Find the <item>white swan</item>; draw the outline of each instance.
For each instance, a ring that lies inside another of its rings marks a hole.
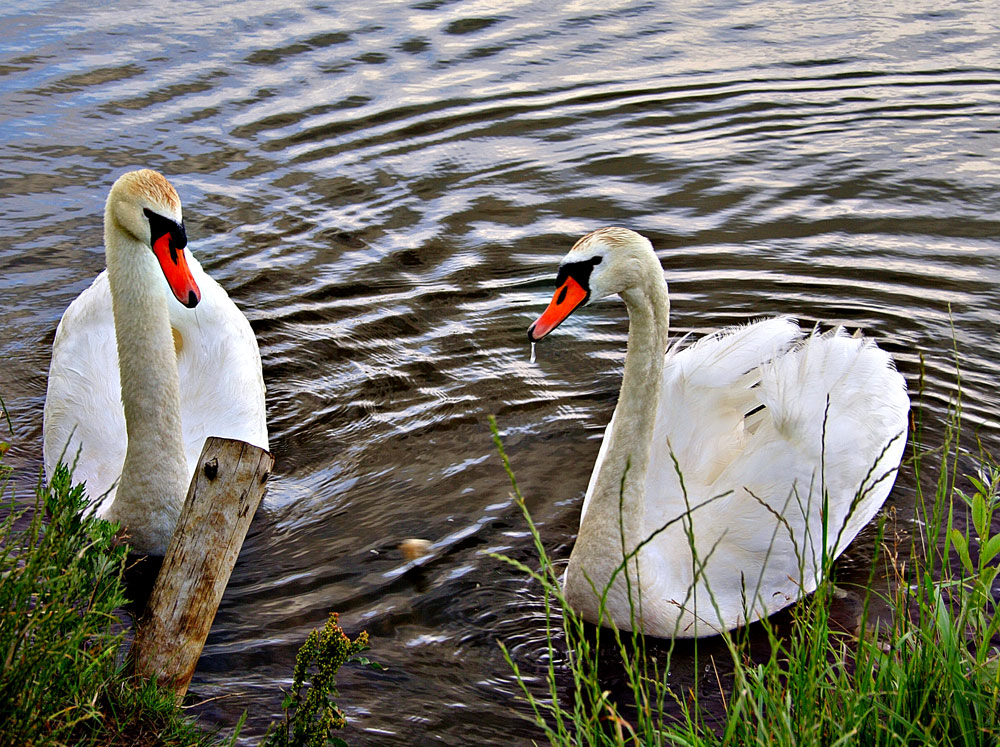
[[[268,445],[262,373],[257,341],[247,320],[220,286],[205,273],[187,249],[179,196],[167,180],[156,171],[142,170],[123,174],[112,187],[105,207],[104,230],[107,269],[69,305],[58,326],[53,346],[44,413],[44,464],[50,478],[61,456],[68,464],[76,460],[74,478],[85,482],[90,497],[104,496],[97,508],[98,516],[123,523],[135,552],[163,555],[177,520],[200,452],[208,435],[240,439],[266,449]]]
[[[564,579],[565,600],[586,620],[663,637],[707,636],[767,616],[817,588],[824,549],[835,558],[874,516],[893,484],[905,443],[909,405],[904,382],[887,354],[870,341],[838,331],[803,337],[793,320],[778,318],[724,330],[683,349],[667,346],[669,302],[662,269],[649,241],[631,230],[606,227],[580,239],[561,263],[553,302],[527,332],[532,343],[544,337],[580,305],[618,292],[625,301],[631,323],[619,402],[605,434],[585,498],[579,532]],[[644,542],[624,577],[622,545],[630,554]],[[603,612],[594,590],[608,589]]]

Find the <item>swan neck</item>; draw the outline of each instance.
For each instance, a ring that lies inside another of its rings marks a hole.
[[[645,285],[622,292],[629,314],[630,324],[622,387],[612,424],[605,436],[607,450],[598,472],[593,476],[588,506],[582,518],[579,533],[570,558],[564,586],[567,602],[588,620],[596,621],[603,615],[591,584],[599,590],[607,589],[607,611],[633,609],[623,574],[619,572],[624,553],[630,555],[645,538],[645,486],[661,391],[661,380],[669,326],[669,306],[666,284],[658,264]],[[627,575],[635,589],[639,581],[638,564],[634,558],[628,565]],[[631,629],[633,621],[626,615],[614,614],[614,623],[623,629]]]
[[[621,388],[612,429],[606,437],[611,439],[608,452],[596,480],[592,509],[596,510],[594,522],[609,522],[616,530],[623,529],[629,546],[641,541],[645,478],[649,465],[650,453],[661,391],[661,380],[669,329],[669,303],[666,284],[660,271],[656,273],[648,284],[622,293],[630,320],[628,342]]]
[[[109,210],[105,217],[105,245],[117,344],[122,397],[128,441],[126,455],[114,502],[105,517],[127,526],[132,544],[143,551],[163,554],[185,498],[189,479],[184,449],[180,409],[180,389],[176,357],[169,315],[166,284],[152,250],[118,226]]]

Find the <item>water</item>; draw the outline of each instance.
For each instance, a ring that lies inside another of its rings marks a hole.
[[[101,221],[106,190],[121,171],[146,165],[167,172],[183,198],[191,248],[246,312],[261,344],[276,473],[219,611],[190,692],[205,723],[231,724],[248,708],[250,739],[277,714],[298,646],[335,609],[349,633],[367,629],[385,673],[343,670],[340,701],[349,713],[348,741],[358,744],[506,744],[538,738],[496,642],[502,639],[529,675],[544,668],[542,605],[536,588],[488,552],[530,560],[531,546],[485,424],[496,414],[522,487],[553,555],[567,557],[598,439],[616,401],[628,324],[621,304],[603,302],[578,313],[541,345],[533,365],[524,330],[551,298],[556,263],[578,236],[603,224],[622,224],[646,233],[658,249],[671,286],[674,330],[702,334],[755,315],[791,313],[804,323],[860,325],[892,353],[914,392],[924,369],[924,420],[930,434],[941,426],[961,368],[966,433],[995,453],[1000,442],[997,338],[1000,247],[1000,29],[990,3],[655,3],[494,4],[479,2],[272,3],[216,1],[87,7],[65,2],[7,2],[0,27],[0,363],[22,489],[29,488],[41,463],[41,416],[51,340],[61,312],[102,268]],[[905,514],[912,506],[913,478],[904,473],[890,502]],[[397,548],[407,537],[430,540],[429,555],[407,562]],[[852,547],[844,567],[871,554],[870,537]],[[691,666],[679,655],[671,676],[683,682]]]

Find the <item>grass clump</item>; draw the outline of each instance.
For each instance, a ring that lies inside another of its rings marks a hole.
[[[174,696],[129,675],[120,657],[126,629],[115,614],[126,602],[122,578],[128,548],[115,543],[116,526],[83,513],[87,505],[83,486],[72,484],[69,468],[60,464],[48,485],[38,484],[33,508],[18,508],[10,485],[11,469],[0,462],[0,492],[6,504],[6,516],[0,523],[0,690],[0,744],[147,745],[208,745],[216,742],[182,716]]]
[[[118,525],[94,517],[83,484],[73,484],[71,468],[60,462],[47,485],[38,481],[33,507],[18,505],[11,482],[12,470],[3,460],[11,445],[0,439],[0,599],[0,745],[39,745],[204,747],[235,744],[245,720],[245,712],[228,739],[202,729],[182,713],[180,699],[151,680],[135,676],[125,654],[127,625],[118,617],[126,603],[124,577],[129,547],[118,540]],[[345,661],[356,661],[373,668],[382,667],[358,655],[369,647],[366,631],[351,642],[339,625],[334,612],[323,628],[312,631],[297,655],[293,688],[283,699],[284,721],[272,723],[262,744],[266,747],[314,747],[345,744],[332,733],[346,724],[336,703],[335,674]],[[0,413],[12,433],[13,427],[1,396]]]
[[[880,620],[870,612],[873,592],[866,590],[857,630],[846,631],[830,616],[837,591],[831,580],[832,561],[825,561],[823,584],[790,612],[781,627],[771,618],[755,624],[754,636],[746,628],[723,634],[709,643],[714,655],[697,662],[699,641],[684,644],[696,659],[694,670],[712,681],[672,687],[666,676],[675,647],[669,642],[665,660],[649,655],[643,635],[587,625],[565,604],[558,574],[529,516],[492,418],[490,427],[513,486],[514,498],[526,518],[540,560],[537,568],[503,557],[541,584],[546,611],[548,660],[543,693],[524,675],[505,648],[504,652],[538,725],[552,745],[962,745],[997,745],[1000,737],[1000,626],[993,586],[1000,572],[1000,535],[991,529],[994,516],[1000,509],[1000,468],[984,458],[979,474],[968,478],[968,493],[956,487],[960,411],[957,406],[949,422],[933,496],[919,489],[923,455],[915,448],[911,463],[918,479],[918,520],[906,554],[887,536],[885,519],[881,520],[869,580],[882,570],[893,582],[887,596],[879,599],[892,613]],[[612,696],[598,674],[602,651],[615,657],[625,678],[625,695]],[[716,691],[725,712],[709,713],[699,700],[706,688]]]
[[[117,525],[88,515],[84,486],[72,483],[70,469],[60,463],[48,485],[38,484],[32,509],[18,508],[9,485],[11,469],[0,461],[0,495],[7,497],[6,514],[0,527],[0,745],[57,745],[205,747],[235,743],[244,722],[241,718],[229,740],[203,729],[183,714],[179,698],[151,681],[133,675],[124,655],[126,627],[116,614],[127,603],[123,582],[128,547],[116,541]],[[346,744],[332,733],[347,723],[336,703],[335,674],[343,663],[353,660],[375,668],[379,666],[358,655],[369,647],[366,631],[351,641],[340,627],[334,612],[323,628],[312,631],[297,655],[293,688],[284,698],[285,721],[272,723],[262,744],[268,747],[316,747]]]

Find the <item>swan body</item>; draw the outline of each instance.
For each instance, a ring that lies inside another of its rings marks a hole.
[[[68,306],[58,326],[53,345],[44,414],[44,464],[50,477],[60,459],[74,466],[74,479],[84,482],[100,517],[123,523],[135,552],[163,555],[180,513],[197,460],[208,435],[240,439],[266,449],[268,444],[261,363],[256,339],[246,317],[187,250],[179,198],[170,183],[156,171],[144,170],[125,174],[113,185],[105,211],[106,270]]]
[[[804,335],[790,318],[774,318],[720,331],[689,346],[667,345],[669,302],[661,265],[647,238],[626,229],[608,227],[580,239],[561,264],[553,301],[527,334],[533,343],[546,335],[582,304],[616,293],[624,299],[631,323],[619,402],[605,434],[584,501],[579,532],[564,578],[565,601],[587,621],[664,637],[695,637],[719,633],[767,616],[816,589],[826,560],[836,557],[874,516],[891,489],[905,445],[909,404],[904,381],[887,354],[868,339],[836,331]]]

